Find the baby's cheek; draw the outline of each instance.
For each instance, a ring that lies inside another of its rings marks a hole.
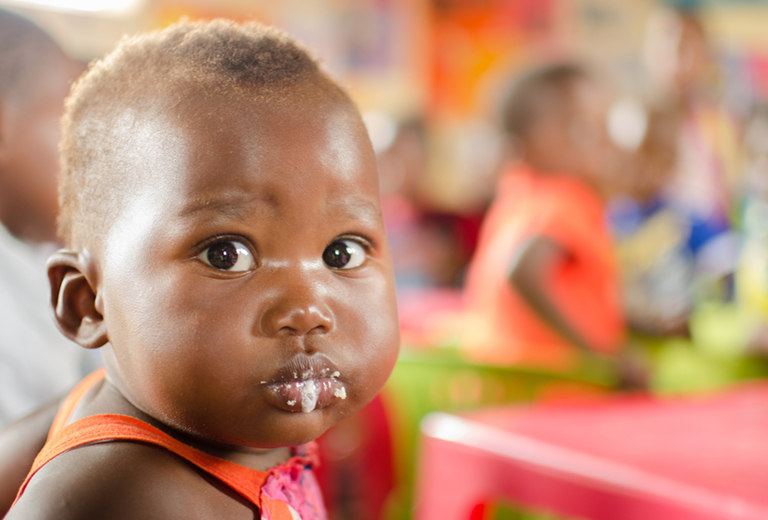
[[[356,291],[345,303],[347,321],[341,328],[345,330],[351,340],[347,345],[350,350],[344,353],[350,376],[355,375],[350,379],[349,398],[358,406],[365,405],[381,389],[388,378],[395,364],[399,350],[399,327],[394,292],[386,277],[382,276],[363,289]]]
[[[368,386],[371,397],[380,390],[387,380],[396,362],[399,350],[399,331],[396,320],[394,324],[387,322],[382,322],[375,335],[371,337],[376,339],[369,346],[370,352],[364,356],[366,365],[363,370],[366,374],[366,386]]]

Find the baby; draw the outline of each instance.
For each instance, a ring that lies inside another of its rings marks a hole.
[[[380,213],[376,161],[363,124],[351,99],[301,46],[278,31],[253,23],[240,25],[220,20],[206,23],[182,23],[157,33],[123,41],[115,52],[93,65],[71,92],[63,124],[60,235],[68,246],[51,257],[48,270],[55,316],[62,333],[87,349],[101,348],[106,370],[88,377],[63,405],[50,436],[7,518],[210,518],[317,519],[325,516],[311,468],[314,460],[313,439],[366,404],[382,387],[395,362],[399,342],[391,263]]]

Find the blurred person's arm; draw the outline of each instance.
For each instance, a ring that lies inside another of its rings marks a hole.
[[[22,418],[0,430],[0,517],[4,516],[10,508],[20,487],[28,473],[36,456],[44,444],[61,401],[55,401]]]
[[[597,352],[564,316],[546,289],[551,272],[559,265],[568,260],[568,252],[553,240],[542,236],[530,238],[515,257],[510,267],[508,279],[517,292],[535,313],[553,330],[571,344],[585,352]]]
[[[589,359],[610,366],[616,377],[618,386],[625,389],[638,389],[647,387],[647,369],[637,359],[620,349],[616,355],[606,355],[589,342],[562,313],[546,289],[547,282],[556,266],[568,261],[570,256],[567,250],[554,241],[546,237],[540,236],[531,238],[513,259],[509,272],[508,280],[522,298],[539,317],[558,334],[578,349]]]

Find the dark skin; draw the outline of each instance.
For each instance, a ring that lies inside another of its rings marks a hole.
[[[593,352],[594,350],[584,338],[576,331],[572,325],[558,310],[556,305],[542,288],[546,283],[546,278],[558,264],[568,261],[569,255],[567,251],[554,241],[544,237],[537,237],[528,241],[516,257],[510,268],[509,280],[526,302],[536,313],[540,317],[572,344],[584,352]]]
[[[137,161],[136,171],[152,171],[152,182],[132,193],[129,205],[117,217],[104,241],[56,254],[48,264],[56,313],[61,330],[87,348],[103,347],[108,379],[85,396],[73,419],[105,412],[136,416],[200,450],[255,469],[266,469],[289,458],[289,446],[308,442],[367,403],[384,383],[395,361],[399,344],[391,264],[380,215],[375,158],[355,108],[312,84],[265,103],[232,96],[216,101],[193,99],[173,115],[153,117],[133,127],[132,146],[143,150],[144,140],[167,139]],[[7,518],[256,518],[259,514],[247,503],[170,453],[142,444],[113,442],[80,448],[57,457],[37,473]],[[316,402],[298,404],[286,397],[298,377],[327,381],[345,395],[321,393]],[[215,258],[222,249],[238,251],[237,261],[225,270]],[[342,258],[332,252],[343,246],[349,254]],[[298,367],[310,376],[290,375]]]

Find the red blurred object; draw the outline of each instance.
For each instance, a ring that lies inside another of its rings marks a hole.
[[[400,290],[398,296],[398,310],[401,338],[404,344],[411,348],[428,348],[435,347],[440,341],[440,328],[435,323],[447,315],[456,315],[464,308],[462,291],[460,289],[446,288],[411,289],[406,288]]]
[[[649,397],[616,397],[576,403],[505,407],[464,415],[434,414],[423,422],[416,511],[418,520],[482,518],[483,505],[503,501],[528,509],[543,510],[553,514],[595,520],[768,520],[768,385],[762,383],[733,389],[723,394],[662,400]]]
[[[393,461],[390,426],[381,397],[377,396],[365,407],[354,415],[337,424],[318,439],[321,464],[316,471],[330,519],[339,520],[379,520],[382,516],[385,503],[394,486]]]

